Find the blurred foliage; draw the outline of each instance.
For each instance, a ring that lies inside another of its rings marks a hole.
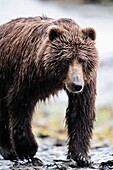
[[[47,137],[51,137],[55,139],[56,139],[57,142],[65,140],[66,142],[67,136],[65,124],[65,116],[66,104],[62,102],[61,103],[53,102],[52,103],[46,104],[42,103],[37,105],[35,109],[35,114],[33,121],[33,130],[34,134],[38,137],[44,138]],[[112,107],[106,107],[97,110],[96,119],[94,127],[94,131],[93,135],[92,146],[102,146],[106,144],[111,145],[113,145],[113,111]]]
[[[33,132],[37,135],[35,136],[42,137],[52,137],[57,139],[62,140],[65,138],[66,138],[66,134],[65,121],[65,104],[61,102],[62,103],[53,102],[51,103],[41,103],[36,106],[35,111],[35,115],[33,121]]]
[[[93,143],[96,147],[97,143],[94,141],[97,141],[98,143],[98,144],[102,145],[104,144],[113,145],[113,109],[110,105],[109,107],[105,107],[100,109],[98,109],[96,116],[95,128],[94,131],[93,139]]]

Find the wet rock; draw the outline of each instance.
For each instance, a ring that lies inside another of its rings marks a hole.
[[[77,165],[75,161],[71,159],[66,159],[68,160],[54,160],[54,162],[57,166],[58,167],[64,169],[64,170],[67,169],[77,168]]]
[[[113,160],[109,160],[109,161],[99,163],[101,164],[99,165],[100,169],[113,169]]]
[[[113,147],[112,149],[109,145],[97,146],[92,148],[91,151],[90,155],[93,163],[92,164],[91,168],[88,167],[84,169],[85,168],[78,168],[76,162],[70,159],[66,159],[66,150],[67,152],[66,146],[59,146],[59,147],[54,145],[54,140],[52,144],[51,140],[48,141],[50,142],[45,141],[46,139],[43,141],[41,140],[40,146],[38,151],[33,159],[29,161],[25,160],[26,161],[17,161],[13,162],[6,160],[0,159],[0,170],[78,170],[93,170],[91,169],[100,170],[104,170],[113,169]]]
[[[44,165],[43,161],[38,158],[35,158],[35,156],[32,160],[32,164],[35,166],[43,166]]]
[[[64,140],[56,139],[55,144],[54,142],[54,146],[59,146],[57,147],[62,146],[66,145],[66,141]]]
[[[12,165],[13,163],[11,161],[0,159],[0,170],[11,170],[12,169]]]

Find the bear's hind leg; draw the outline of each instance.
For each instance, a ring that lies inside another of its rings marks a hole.
[[[18,157],[17,156],[12,146],[10,141],[9,126],[8,112],[5,102],[2,100],[0,100],[0,153],[4,159],[9,160],[14,160]]]
[[[14,147],[19,159],[23,160],[24,159],[32,159],[35,154],[37,151],[38,146],[36,141],[35,140],[34,136],[32,132],[31,125],[32,118],[32,114],[34,107],[35,104],[34,103],[30,103],[29,98],[28,96],[20,96],[17,97],[13,90],[13,93],[9,95],[10,97],[10,99],[8,103],[9,109],[10,130],[10,134],[11,142]],[[15,97],[15,95],[16,96],[16,100]],[[27,94],[29,94],[28,92]]]
[[[33,158],[33,157],[37,151],[38,146],[36,141],[35,140],[33,133],[32,135],[31,126],[31,122],[27,116],[24,115],[19,118],[10,117],[11,137],[11,141],[14,146],[14,147],[19,159],[23,160],[24,159],[28,159],[28,160]]]

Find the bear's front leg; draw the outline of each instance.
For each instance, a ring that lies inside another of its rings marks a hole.
[[[81,93],[75,94],[70,93],[67,91],[68,96],[69,100],[69,104],[66,113],[66,122],[68,130],[69,141],[68,146],[68,158],[70,158],[76,161],[78,166],[83,167],[89,166],[91,165],[91,161],[88,155],[88,151],[90,146],[90,140],[92,136],[93,123],[95,119],[95,96],[96,92],[95,88],[95,84],[94,82],[90,82],[90,84],[87,84],[84,88],[84,89]]]

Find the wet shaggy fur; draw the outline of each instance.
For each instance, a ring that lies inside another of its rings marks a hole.
[[[94,41],[96,37],[95,31],[91,28],[82,29],[77,23],[70,19],[62,18],[57,20],[44,17],[36,17],[32,18],[18,18],[0,26],[0,152],[4,159],[8,159],[12,160],[17,159],[32,158],[35,154],[38,147],[31,130],[31,123],[33,111],[36,104],[39,100],[44,100],[51,95],[55,95],[58,91],[64,89],[69,97],[68,106],[66,113],[66,123],[68,131],[68,136],[69,140],[68,145],[68,158],[71,158],[75,160],[79,166],[87,166],[91,164],[88,156],[88,152],[90,145],[90,140],[92,135],[93,123],[95,119],[95,106],[96,84],[96,75],[98,63],[98,56]],[[75,60],[78,63],[82,66],[84,85],[82,92],[78,93],[73,93],[66,88],[65,83],[67,79],[69,68]]]

